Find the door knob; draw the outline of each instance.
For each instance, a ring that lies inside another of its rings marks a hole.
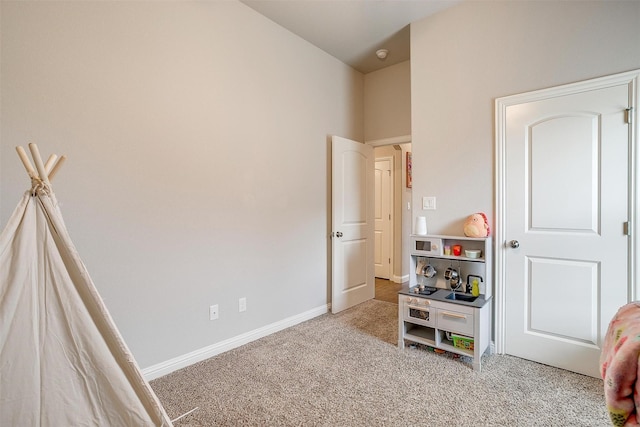
[[[336,234],[337,237],[339,238],[343,236],[343,233],[338,231]]]
[[[510,246],[513,248],[518,248],[520,245],[518,241],[517,240],[513,240],[510,242]]]

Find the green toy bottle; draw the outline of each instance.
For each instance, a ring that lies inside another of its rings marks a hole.
[[[472,287],[471,292],[473,296],[478,296],[480,292],[479,291],[479,286],[478,279],[473,279],[472,283]]]

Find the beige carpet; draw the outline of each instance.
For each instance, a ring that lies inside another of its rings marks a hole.
[[[444,426],[610,426],[604,403],[601,380],[507,356],[483,356],[483,372],[474,372],[470,364],[420,349],[399,350],[397,346],[397,304],[372,300],[337,315],[327,314],[160,378],[150,382],[172,419],[196,407],[200,409],[177,422],[175,426]]]

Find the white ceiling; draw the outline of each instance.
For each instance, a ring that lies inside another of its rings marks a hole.
[[[243,3],[270,19],[362,73],[367,73],[410,59],[410,48],[409,24],[447,8],[453,6],[463,0],[239,0]],[[375,51],[382,48],[390,50],[387,59],[382,61],[376,57]]]

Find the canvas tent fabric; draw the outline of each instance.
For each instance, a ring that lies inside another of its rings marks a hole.
[[[34,189],[25,193],[0,236],[0,426],[173,426],[157,397],[143,376],[98,293],[68,234],[54,195],[49,186],[34,179]]]

